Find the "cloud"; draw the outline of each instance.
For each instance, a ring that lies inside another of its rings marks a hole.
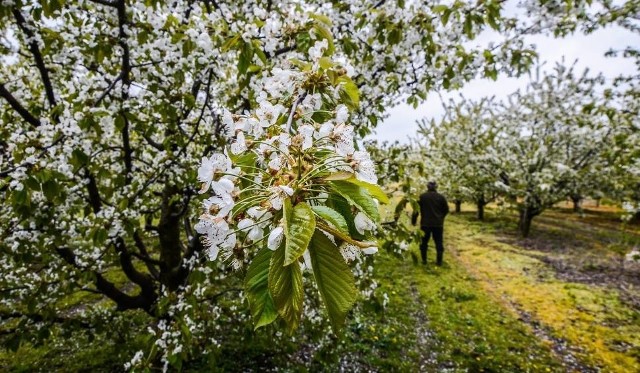
[[[577,35],[560,39],[541,35],[529,36],[525,38],[525,44],[535,44],[540,60],[545,62],[543,70],[552,68],[556,62],[561,62],[564,57],[565,64],[571,64],[577,59],[576,71],[581,71],[588,67],[591,74],[602,73],[609,80],[621,74],[627,74],[635,71],[634,61],[630,59],[606,57],[603,55],[612,48],[622,49],[630,44],[640,47],[640,41],[636,35],[620,27],[616,26],[601,29],[589,35]],[[380,141],[399,141],[407,144],[410,137],[416,137],[418,126],[416,122],[422,118],[441,118],[444,113],[440,99],[437,93],[430,93],[425,102],[415,108],[402,102],[388,111],[388,116],[376,129],[375,134],[368,136],[369,139],[376,139]],[[462,92],[466,98],[477,100],[483,97],[494,96],[498,99],[502,99],[519,88],[524,88],[529,80],[528,76],[517,78],[511,78],[502,76],[496,82],[488,79],[477,79],[470,82],[461,89],[449,92],[442,92],[442,96],[445,101],[458,98]]]

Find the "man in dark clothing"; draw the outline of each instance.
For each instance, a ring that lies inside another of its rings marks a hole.
[[[437,256],[436,264],[441,267],[442,263],[444,249],[443,242],[443,232],[444,220],[449,211],[449,207],[445,197],[436,191],[437,184],[432,181],[427,184],[428,191],[420,195],[419,201],[420,209],[419,213],[421,217],[420,222],[424,235],[420,247],[422,263],[426,265],[428,243],[432,235],[435,242]],[[418,211],[415,211],[412,217],[412,223],[415,225],[417,221]]]

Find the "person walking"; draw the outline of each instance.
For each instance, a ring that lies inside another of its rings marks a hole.
[[[420,247],[421,256],[422,260],[422,264],[427,265],[427,249],[430,238],[433,237],[435,244],[437,256],[436,259],[436,265],[441,266],[443,261],[444,246],[443,245],[443,237],[444,221],[446,216],[449,212],[448,202],[444,196],[437,192],[437,184],[433,181],[427,182],[427,192],[420,195],[419,200],[420,212],[419,210],[420,220],[420,226],[424,233]],[[417,221],[418,211],[414,211],[411,222],[415,225]]]

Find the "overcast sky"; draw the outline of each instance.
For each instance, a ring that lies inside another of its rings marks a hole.
[[[637,36],[619,27],[610,27],[598,31],[588,36],[578,35],[562,39],[540,36],[531,36],[526,38],[524,42],[535,44],[540,61],[546,61],[545,69],[551,68],[564,57],[566,63],[573,63],[577,58],[576,71],[581,71],[585,68],[589,68],[592,74],[603,73],[605,77],[610,79],[622,73],[635,72],[635,66],[631,59],[604,57],[605,52],[614,47],[619,49],[631,45],[640,46],[640,41]],[[440,118],[443,114],[443,108],[437,93],[433,93],[428,96],[426,101],[415,109],[411,106],[402,103],[388,111],[389,117],[377,127],[375,134],[368,137],[382,141],[400,141],[404,143],[408,142],[409,137],[415,137],[417,129],[416,120],[423,118]],[[529,80],[528,75],[520,78],[499,77],[495,82],[489,79],[479,79],[469,82],[460,90],[449,92],[442,92],[443,99],[447,101],[451,98],[457,98],[462,93],[467,98],[476,100],[483,97],[495,95],[498,100],[519,88],[524,88]]]

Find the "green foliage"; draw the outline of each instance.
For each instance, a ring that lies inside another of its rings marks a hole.
[[[299,264],[296,262],[289,265],[284,265],[286,258],[285,248],[282,244],[278,249],[274,251],[270,261],[270,266],[268,280],[268,287],[279,315],[280,315],[285,322],[290,333],[296,330],[299,324],[303,305],[303,300],[304,296],[301,270]]]
[[[356,300],[357,294],[351,269],[347,265],[337,247],[321,232],[316,230],[313,236],[309,251],[314,277],[317,283],[318,288],[335,332],[341,329],[347,312],[351,309]]]
[[[248,269],[245,279],[245,287],[252,314],[255,329],[269,324],[276,320],[278,313],[275,307],[273,299],[269,291],[268,282],[270,263],[272,256],[272,251],[266,248],[262,248],[252,261]]]
[[[313,211],[306,202],[299,203],[292,207],[290,200],[286,199],[284,205],[284,217],[285,221],[284,232],[286,238],[285,247],[285,259],[284,264],[285,266],[296,263],[308,246],[316,226],[315,217]]]
[[[332,189],[352,204],[356,206],[373,221],[376,222],[380,220],[380,217],[377,206],[367,189],[346,181],[340,180],[330,182]]]
[[[311,206],[311,208],[315,214],[319,217],[332,224],[336,228],[345,234],[349,234],[349,228],[344,216],[339,213],[330,207],[318,205],[320,206]]]
[[[380,202],[384,204],[389,203],[389,198],[380,186],[376,184],[373,184],[359,180],[353,177],[343,180],[345,181],[358,186],[362,188],[368,192],[372,197],[376,199]]]

